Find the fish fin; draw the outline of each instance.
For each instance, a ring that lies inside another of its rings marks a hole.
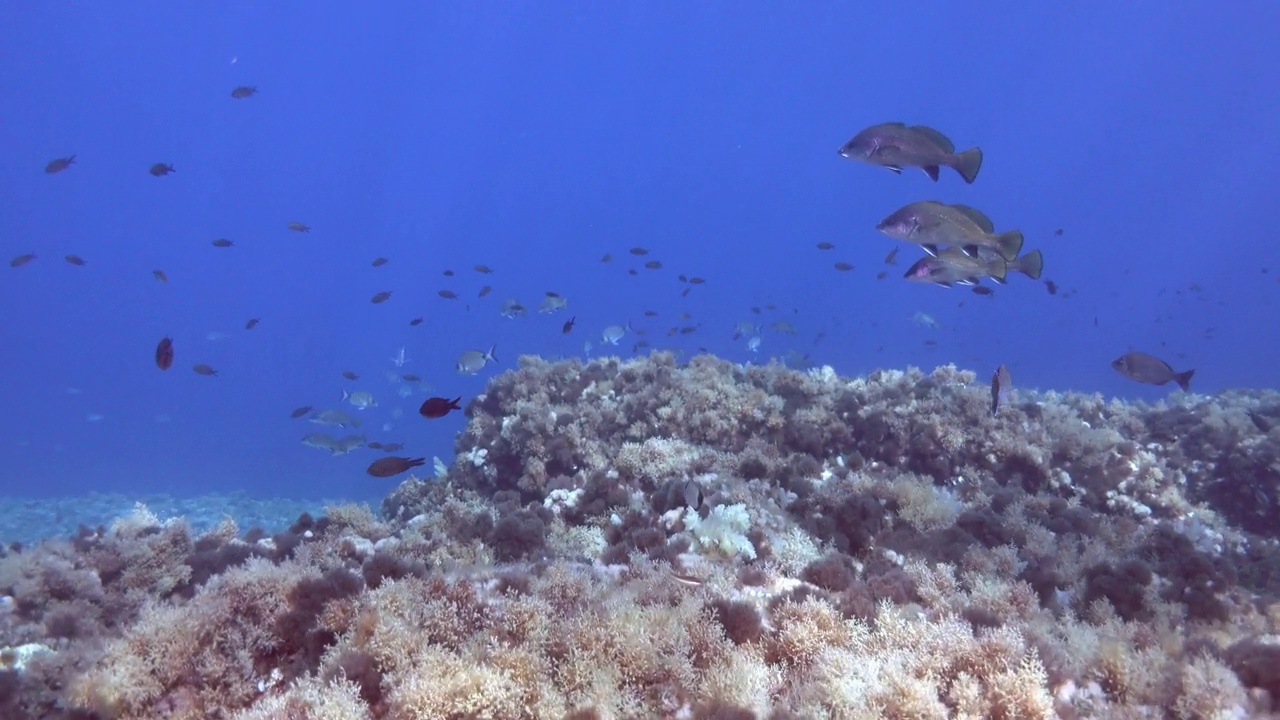
[[[979,249],[977,245],[966,245],[961,248],[962,252],[967,256],[975,258],[979,257]]]
[[[896,174],[901,174],[902,167],[894,165],[884,165],[887,169]]]
[[[952,288],[952,283],[948,281],[935,281],[935,284],[945,288]]]
[[[485,356],[488,360],[496,364],[500,361],[498,359],[495,353],[496,345],[491,345]]]
[[[1040,279],[1043,268],[1043,257],[1041,251],[1037,249],[1030,252],[1019,258],[1009,265],[1014,269],[1036,280]]]
[[[922,249],[932,257],[938,257],[939,249],[937,245],[933,244],[922,244]]]
[[[1023,234],[1017,230],[1012,230],[996,236],[998,252],[1007,260],[1012,262],[1016,259],[1023,246],[1024,240]]]
[[[939,166],[935,165],[923,166],[922,169],[934,182],[938,181],[939,177]]]
[[[953,156],[949,165],[958,172],[967,183],[971,184],[975,181],[981,166],[983,158],[982,152],[979,148],[975,147]]]
[[[992,277],[991,279],[995,282],[1000,285],[1007,285],[1007,279],[1002,277],[1000,278]]]
[[[346,402],[350,398],[350,394],[347,390],[343,389],[342,392],[342,396],[340,402]]]
[[[1195,369],[1191,369],[1182,373],[1176,373],[1173,378],[1184,392],[1189,392],[1189,387],[1190,381],[1195,373]]]
[[[965,286],[970,286],[970,287],[979,285],[979,280],[976,278],[962,278],[964,279],[957,280],[956,283]]]

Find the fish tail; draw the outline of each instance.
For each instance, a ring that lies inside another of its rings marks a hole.
[[[1041,251],[1036,249],[1019,258],[1011,264],[1014,269],[1022,273],[1035,280],[1039,280],[1043,269],[1043,257]]]
[[[975,147],[952,156],[950,166],[958,172],[967,183],[973,183],[976,179],[983,160],[983,155],[980,148]]]
[[[1006,282],[1006,278],[1009,265],[1003,258],[993,258],[992,262],[988,263],[987,275],[997,282],[1003,284]]]
[[[485,356],[487,360],[497,364],[499,361],[495,354],[496,344],[490,347]]]
[[[922,169],[930,179],[936,182],[939,180],[939,166],[935,165],[928,166],[923,166]]]
[[[1195,369],[1190,369],[1190,370],[1180,373],[1175,374],[1174,379],[1182,390],[1185,392],[1189,392],[1190,381],[1195,373]]]
[[[998,251],[1007,261],[1014,261],[1018,256],[1024,243],[1024,237],[1020,230],[1012,230],[996,236],[997,246]]]
[[[350,398],[350,394],[347,390],[343,389],[342,392],[342,396],[340,402],[346,402]]]

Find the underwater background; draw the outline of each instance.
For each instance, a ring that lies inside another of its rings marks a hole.
[[[294,408],[340,409],[360,418],[366,439],[402,443],[408,456],[451,460],[463,413],[427,421],[415,409],[430,395],[471,399],[525,353],[549,358],[711,353],[734,362],[830,365],[842,374],[951,363],[986,375],[1005,363],[1018,386],[1157,400],[1174,388],[1135,384],[1108,366],[1117,355],[1141,349],[1195,374],[1195,392],[1280,384],[1280,259],[1275,258],[1280,48],[1271,40],[1280,9],[1267,3],[892,4],[838,3],[379,3],[356,8],[293,2],[186,5],[146,3],[8,5],[0,23],[0,250],[6,260],[33,252],[35,260],[1,271],[0,494],[17,500],[146,495],[379,499],[394,483],[364,473],[377,452],[364,448],[337,457],[298,441],[320,427],[289,415]],[[919,250],[876,233],[875,224],[899,206],[924,198],[974,205],[1045,253],[1044,283],[1018,276],[986,297],[902,280]],[[890,121],[929,125],[986,157],[972,186],[947,169],[937,184],[913,168],[900,175],[839,157],[835,150],[864,126]],[[495,347],[498,361],[469,376],[454,369],[461,352]],[[172,337],[177,362],[165,373],[152,358],[160,338]],[[378,406],[360,412],[341,400],[343,390],[371,392]],[[630,328],[617,347],[601,342],[601,330],[616,323]],[[551,315],[535,311],[548,290],[569,301]],[[421,376],[407,399],[387,371]],[[742,321],[760,327],[757,352],[734,330]],[[502,317],[507,299],[528,306],[527,317]],[[46,162],[75,155],[65,172],[44,173]],[[217,377],[191,372],[197,362],[216,368]],[[148,174],[154,163],[172,164],[172,174]]]

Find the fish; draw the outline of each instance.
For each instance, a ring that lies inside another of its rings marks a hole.
[[[67,254],[64,259],[70,264],[78,266],[83,266],[87,263],[85,260],[77,255],[71,254]]]
[[[48,162],[45,167],[44,171],[49,174],[54,174],[59,173],[67,169],[72,165],[76,163],[76,155],[69,156],[60,158],[56,158]]]
[[[433,397],[428,399],[420,406],[419,413],[426,418],[440,418],[445,416],[453,410],[461,410],[460,402],[461,396],[451,400],[439,397]]]
[[[1189,383],[1196,371],[1192,369],[1182,372],[1177,372],[1166,362],[1149,354],[1141,352],[1129,352],[1112,361],[1111,366],[1122,375],[1137,382],[1161,386],[1173,380],[1185,392],[1189,392]]]
[[[260,323],[260,319],[255,317],[256,318],[251,318],[246,322],[245,327],[246,330],[250,330],[256,327]]]
[[[256,86],[238,86],[232,90],[231,97],[235,99],[246,99],[258,93]]]
[[[734,332],[732,336],[732,340],[737,340],[743,337],[749,337],[759,333],[760,329],[756,323],[749,321],[740,321],[735,326]]]
[[[825,251],[834,249],[836,246],[832,243],[823,241],[825,242],[818,242],[816,245],[817,249]]]
[[[391,477],[402,473],[425,464],[426,458],[411,459],[406,457],[392,456],[379,459],[370,464],[367,469],[367,473],[372,476],[382,478]]]
[[[896,257],[900,247],[893,247],[890,251],[885,258],[884,263],[888,265],[896,265]]]
[[[341,401],[348,402],[353,406],[360,410],[365,410],[372,407],[376,407],[377,403],[372,394],[366,391],[361,391],[349,392],[343,389],[342,394]]]
[[[387,264],[389,262],[387,258],[383,257],[376,257],[371,263],[372,267],[380,267]]]
[[[626,335],[626,328],[620,325],[610,325],[603,330],[601,338],[603,342],[612,345],[617,345],[620,340]]]
[[[696,285],[700,285],[706,283],[705,279],[700,277],[695,276],[688,279],[689,284]]]
[[[509,319],[513,319],[525,316],[527,312],[526,308],[520,303],[513,299],[504,300],[500,308],[500,315]]]
[[[212,367],[203,363],[193,365],[193,371],[197,374],[205,376],[218,376],[219,372]]]
[[[611,254],[607,253],[601,257],[600,262],[605,263],[611,262],[612,258]]]
[[[567,320],[562,326],[562,334],[569,334],[573,330],[576,320],[576,316]]]
[[[12,268],[22,267],[37,258],[36,253],[28,253],[26,254],[20,255],[12,259],[9,264]]]
[[[662,262],[657,260],[650,260],[643,265],[648,269],[654,270],[661,269],[663,266]]]
[[[972,286],[971,290],[974,294],[989,296],[994,294],[994,290],[992,288],[985,286],[978,285],[976,286]]]
[[[355,371],[346,370],[341,373],[343,377],[348,380],[355,381],[359,379],[359,376]]]
[[[370,302],[374,304],[381,304],[388,300],[392,295],[391,291],[380,291],[371,298]]]
[[[455,272],[451,269],[446,269],[441,273],[446,277],[451,277],[455,276]]]
[[[453,290],[443,289],[439,290],[437,294],[442,298],[449,300],[457,300],[458,296]]]
[[[920,201],[906,205],[888,216],[877,225],[877,230],[892,238],[920,245],[930,255],[937,256],[939,246],[959,246],[969,255],[977,257],[979,247],[991,248],[1008,261],[1013,261],[1021,250],[1024,241],[1023,234],[1018,229],[995,234],[993,222],[983,213],[966,205],[957,204],[949,205],[935,201]]]
[[[486,285],[482,286],[477,295],[478,298],[482,298],[489,294],[492,290],[492,286]]]
[[[290,415],[290,419],[298,419],[309,413],[313,410],[312,406],[308,405],[299,407],[293,410]]]
[[[360,424],[360,418],[354,418],[339,410],[325,410],[314,414],[309,418],[309,422],[321,425],[330,425],[343,427],[348,426],[358,427]]]
[[[317,432],[304,435],[301,439],[302,444],[307,446],[332,452],[337,441],[330,434]]]
[[[482,264],[476,264],[473,269],[477,272],[483,274],[491,274],[494,272],[489,266]]]
[[[1024,254],[1015,260],[1006,265],[1007,270],[1019,272],[1034,280],[1039,280],[1043,270],[1043,256],[1040,250],[1036,249]]]
[[[869,127],[861,131],[838,149],[839,154],[848,159],[885,167],[898,174],[905,167],[919,167],[934,181],[939,180],[939,166],[952,167],[968,184],[975,182],[983,159],[982,151],[976,147],[957,153],[951,140],[941,133],[926,126],[908,126],[900,122],[890,122]]]
[[[477,350],[469,350],[462,353],[459,357],[456,366],[458,372],[464,374],[477,374],[490,362],[497,364],[498,360],[495,354],[496,346],[491,346],[485,353]]]
[[[408,323],[412,327],[416,327],[424,322],[424,318],[420,317],[415,317]]]
[[[226,248],[233,247],[234,245],[233,241],[223,238],[212,240],[211,243],[214,247],[222,248]]]
[[[747,350],[753,353],[758,353],[762,340],[761,335],[754,335],[747,340]]]
[[[287,229],[291,231],[303,233],[309,233],[311,229],[309,225],[299,222],[294,221],[287,224]]]
[[[1058,288],[1055,282],[1049,278],[1044,281],[1047,290],[1049,294],[1053,295],[1057,295]]]
[[[1012,387],[1011,375],[1007,367],[1003,364],[1000,364],[993,374],[991,382],[991,411],[993,416],[997,415],[1002,397],[1006,398],[1006,404],[1008,394]]]
[[[366,441],[365,436],[349,435],[334,441],[330,450],[333,455],[337,456],[346,454],[365,445]]]
[[[970,256],[958,248],[952,247],[940,250],[937,256],[927,256],[919,260],[910,267],[903,277],[915,282],[930,282],[946,287],[956,284],[974,286],[984,277],[988,277],[1003,285],[1010,270],[1019,272],[1038,280],[1043,267],[1043,257],[1039,250],[1034,250],[1012,262],[1007,262],[997,254]]]
[[[168,283],[168,278],[166,273],[163,270],[157,269],[152,271],[153,277],[158,281],[164,283]]]
[[[370,441],[366,443],[366,447],[371,449],[382,450],[384,446],[381,442],[377,441]]]
[[[695,480],[690,479],[685,482],[682,491],[683,496],[687,506],[695,511],[700,508],[704,499],[704,495],[700,484]]]
[[[154,163],[149,169],[150,174],[157,177],[161,177],[176,171],[173,165],[162,163]]]
[[[841,261],[834,264],[834,268],[838,271],[845,272],[853,270],[854,266],[852,264],[845,262]]]
[[[159,369],[164,370],[170,369],[174,361],[174,351],[173,342],[170,337],[164,337],[157,345],[155,351],[155,363]]]
[[[642,256],[647,255],[649,251],[645,248],[641,247],[634,247],[629,250],[629,254],[636,256]]]
[[[403,449],[404,445],[401,443],[387,443],[382,445],[381,449],[385,452],[396,452]]]
[[[543,298],[537,311],[541,314],[548,314],[556,312],[567,307],[568,301],[564,298],[558,295],[549,295]]]
[[[397,367],[403,367],[406,363],[410,361],[406,354],[406,349],[402,345],[399,349],[396,355],[391,358],[391,362]]]

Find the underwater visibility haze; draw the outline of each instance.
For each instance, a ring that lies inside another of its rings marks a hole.
[[[0,11],[0,541],[79,536],[0,555],[0,710],[14,717],[179,717],[258,717],[331,703],[332,717],[735,717],[885,716],[1088,717],[1122,707],[1160,708],[1182,718],[1269,711],[1280,654],[1250,634],[1280,631],[1280,563],[1280,276],[1275,199],[1280,183],[1280,6],[1266,3],[942,3],[511,2],[10,4]],[[193,656],[162,666],[207,671],[200,684],[130,660],[169,613],[221,614],[245,597],[278,598],[279,623],[189,638]],[[401,648],[394,627],[437,622],[394,614],[419,602],[430,608],[484,607],[448,640]],[[882,648],[963,647],[946,667],[866,665],[865,692],[845,684],[874,636]],[[596,625],[628,638],[663,627],[664,657],[626,664],[585,638]],[[535,615],[567,627],[578,657],[537,633],[500,635]],[[1143,631],[1172,637],[1143,680],[1132,669]],[[1197,655],[1181,623],[1216,623],[1217,650]],[[75,567],[64,598],[37,567]],[[213,636],[258,649],[214,660]],[[512,656],[479,650],[498,635]],[[875,685],[899,674],[922,686]]]

